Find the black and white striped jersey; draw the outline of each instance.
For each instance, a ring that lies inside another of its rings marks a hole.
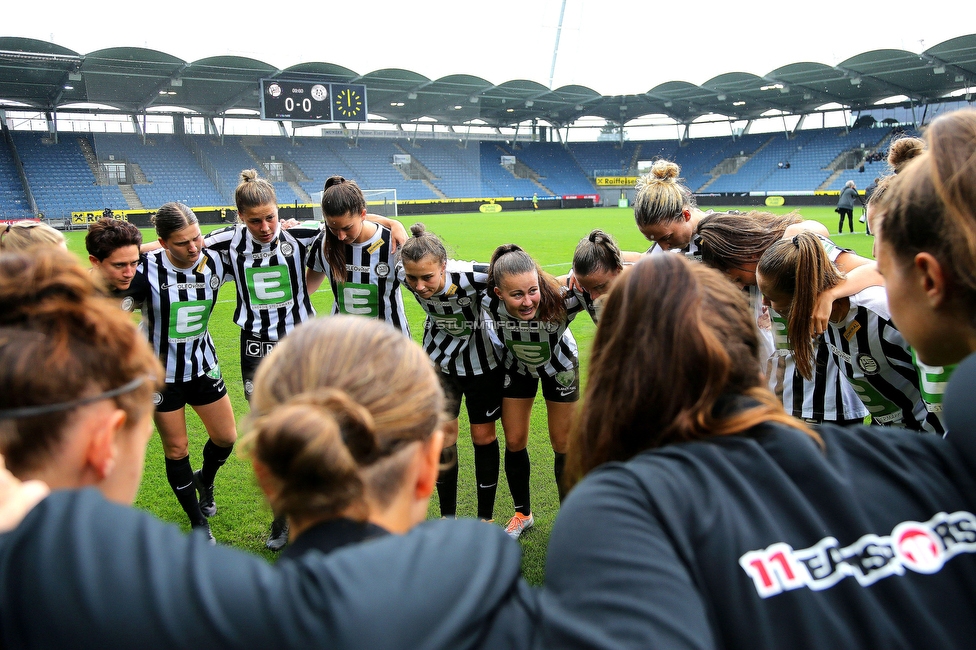
[[[427,315],[424,326],[423,346],[434,364],[440,371],[459,376],[476,376],[499,366],[495,347],[499,343],[492,341],[494,325],[490,318],[486,318],[482,309],[482,301],[487,291],[487,277],[488,265],[448,259],[446,263],[445,285],[441,291],[425,299],[413,292],[406,280],[402,264],[397,265],[397,278],[416,299]]]
[[[375,234],[362,244],[345,244],[346,276],[341,279],[334,278],[325,256],[324,244],[327,232],[324,228],[313,245],[308,266],[314,271],[325,273],[329,279],[335,299],[332,313],[359,315],[383,320],[409,336],[409,326],[405,314],[400,290],[400,282],[395,271],[395,259],[390,249],[391,235],[389,229],[377,224]]]
[[[825,335],[827,344],[832,354],[837,357],[844,374],[852,384],[875,422],[914,429],[944,433],[944,429],[935,414],[929,413],[921,396],[918,372],[912,361],[912,355],[907,343],[891,321],[884,287],[870,287],[849,298],[850,310],[843,320],[837,323],[831,322]]]
[[[237,302],[233,320],[244,331],[262,340],[278,341],[299,324],[315,316],[306,287],[305,268],[311,247],[321,230],[312,228],[279,229],[274,239],[267,244],[256,241],[244,225],[236,224],[210,233],[205,239],[207,249],[219,253],[228,272],[236,284]]]
[[[148,287],[148,295],[142,306],[143,325],[150,343],[165,368],[165,381],[169,383],[190,381],[214,369],[218,363],[213,341],[208,330],[208,324],[220,287],[224,280],[226,271],[220,256],[203,248],[196,264],[191,269],[179,269],[172,265],[164,250],[152,251],[145,256],[142,268]]]
[[[794,359],[789,347],[786,318],[769,308],[775,350],[766,363],[766,374],[769,388],[781,399],[787,412],[800,419],[818,421],[838,421],[862,419],[869,413],[850,383],[842,375],[836,358],[821,339],[814,347],[814,377],[808,380],[797,371]]]
[[[483,307],[494,322],[500,339],[505,348],[504,361],[505,368],[534,377],[544,376],[553,377],[564,372],[574,371],[578,366],[578,348],[568,325],[576,315],[584,309],[582,304],[571,292],[563,292],[567,311],[567,319],[559,323],[552,323],[535,320],[524,321],[509,314],[502,300],[492,292],[487,292],[483,300]]]

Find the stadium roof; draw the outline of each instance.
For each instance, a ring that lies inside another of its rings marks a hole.
[[[188,62],[156,50],[129,47],[102,49],[83,55],[47,41],[0,36],[0,108],[15,109],[22,107],[51,111],[79,104],[104,104],[126,113],[140,113],[152,108],[174,107],[218,117],[232,110],[259,111],[261,78],[301,79],[366,85],[370,114],[402,125],[425,117],[457,127],[478,120],[490,126],[511,126],[535,118],[562,127],[584,116],[598,116],[621,124],[647,114],[664,114],[683,124],[707,114],[719,114],[735,119],[755,119],[772,110],[801,115],[816,112],[817,108],[834,102],[854,110],[869,109],[882,99],[903,95],[914,104],[934,103],[953,92],[976,85],[976,38],[975,34],[950,39],[918,54],[902,50],[878,50],[862,53],[834,66],[804,61],[780,67],[763,76],[740,72],[724,73],[699,85],[671,80],[640,94],[604,96],[587,87],[572,85],[551,90],[535,81],[515,80],[497,84],[472,75],[452,75],[434,80],[405,69],[384,69],[364,74],[330,63],[303,63],[282,70],[261,61],[237,56],[219,56]]]

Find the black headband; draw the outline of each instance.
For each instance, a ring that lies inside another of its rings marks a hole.
[[[98,394],[65,402],[51,404],[0,410],[0,420],[9,419],[18,419],[28,417],[32,417],[65,411],[81,406],[106,399],[113,398],[134,391],[146,381],[155,379],[149,376],[140,376],[117,388]]]

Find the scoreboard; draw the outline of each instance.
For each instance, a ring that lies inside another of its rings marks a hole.
[[[270,120],[286,120],[308,122],[365,122],[367,118],[366,86],[362,85],[329,83],[299,80],[275,79],[261,79],[261,119]]]

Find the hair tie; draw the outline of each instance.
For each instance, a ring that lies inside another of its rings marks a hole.
[[[794,246],[795,246],[798,250],[800,246],[799,241],[799,235],[797,234],[792,238],[792,242]]]

